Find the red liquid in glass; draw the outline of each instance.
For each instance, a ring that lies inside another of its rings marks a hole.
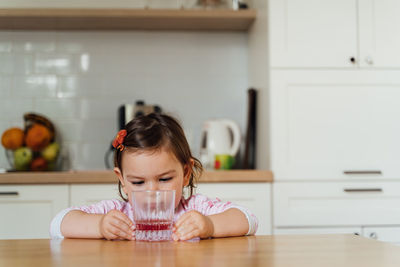
[[[152,221],[142,221],[136,222],[136,230],[141,231],[156,231],[171,230],[172,228],[172,222],[168,221],[160,221],[154,220]]]

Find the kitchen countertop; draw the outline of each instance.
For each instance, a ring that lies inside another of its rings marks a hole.
[[[115,183],[117,178],[113,171],[109,170],[102,171],[77,171],[55,172],[16,172],[0,173],[0,184],[80,184],[103,183]],[[227,171],[205,171],[198,181],[200,183],[215,183],[234,182],[238,183],[243,182],[266,182],[268,183],[273,182],[273,175],[271,171],[265,170],[231,170]]]
[[[92,240],[88,239],[58,239],[52,240],[44,239],[22,240],[0,240],[0,266],[73,266],[77,267],[84,266],[124,266],[219,266],[227,266],[231,267],[244,266],[289,267],[287,266],[306,267],[314,266],[323,267],[400,267],[400,247],[354,235],[279,235],[277,236],[258,236],[210,239],[193,242],[147,242]]]

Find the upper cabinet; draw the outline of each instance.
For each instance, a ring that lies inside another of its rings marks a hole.
[[[282,68],[289,67],[322,68],[393,67],[400,67],[400,55],[397,51],[400,44],[400,36],[397,32],[400,28],[400,18],[398,14],[400,7],[400,1],[394,0],[276,0],[270,0],[269,16],[270,20],[270,47],[271,67]]]
[[[398,52],[400,45],[400,18],[399,14],[400,8],[400,1],[396,0],[359,0],[359,31],[360,45],[359,64],[363,67],[377,67],[400,68],[400,53]]]
[[[400,172],[399,164],[400,160],[400,144],[399,140],[400,132],[400,106],[397,102],[400,98],[400,70],[375,71],[371,70],[356,71],[338,70],[272,70],[271,75],[271,151],[272,168],[275,180],[328,180],[337,179],[352,180],[360,178],[365,179],[398,179]]]
[[[208,9],[179,9],[179,5],[169,8],[160,1],[162,9],[145,8],[145,0],[122,0],[114,1],[98,0],[74,1],[24,0],[12,1],[7,0],[0,2],[0,30],[196,30],[219,31],[247,31],[255,20],[256,14],[256,10]]]

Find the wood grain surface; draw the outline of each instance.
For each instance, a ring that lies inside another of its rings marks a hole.
[[[54,172],[13,172],[0,174],[0,184],[87,184],[110,183],[117,183],[117,177],[113,171],[108,171],[76,171]],[[273,182],[273,175],[271,171],[253,170],[230,170],[228,171],[205,171],[199,181],[199,183],[213,183],[236,182]]]
[[[5,30],[189,30],[226,31],[245,31],[249,29],[256,17],[256,11],[251,9],[247,10],[230,10],[226,9],[214,10],[174,10],[152,9],[113,9],[105,8],[99,9],[77,8],[73,9],[69,8],[33,8],[29,9],[17,8],[12,9],[0,9],[0,29]]]
[[[85,266],[125,266],[204,266],[208,267],[217,266],[233,267],[237,266],[298,267],[396,267],[400,266],[400,247],[352,235],[309,235],[297,236],[289,235],[287,236],[262,236],[227,238],[203,240],[195,242],[153,242],[116,241],[73,239],[57,240],[0,240],[0,266],[72,266],[76,267]]]

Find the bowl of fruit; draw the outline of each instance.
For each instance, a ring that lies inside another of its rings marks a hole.
[[[1,142],[5,150],[6,156],[11,166],[12,170],[17,171],[54,171],[59,170],[61,166],[60,153],[60,146],[56,139],[56,131],[53,123],[47,118],[45,116],[33,113],[26,113],[24,116],[24,129],[17,127],[8,128],[2,135]]]

